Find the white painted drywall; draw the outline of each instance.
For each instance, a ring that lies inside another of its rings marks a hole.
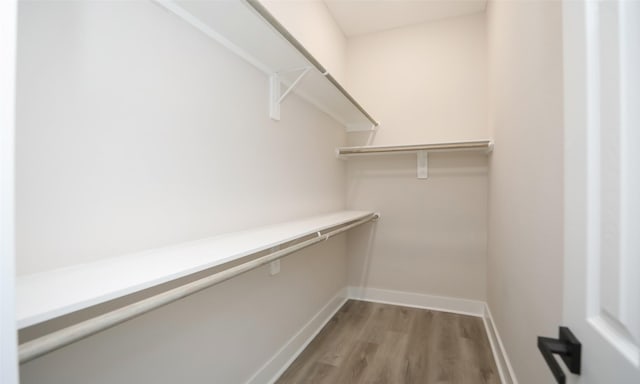
[[[17,16],[17,1],[2,1],[0,5],[0,55],[2,62],[0,69],[0,382],[4,384],[14,384],[18,382],[17,344],[15,328],[15,286],[14,197],[14,150],[15,128],[15,79]]]
[[[562,313],[563,238],[563,119],[561,2],[513,2],[495,1],[488,4],[488,31],[490,82],[490,96],[489,123],[495,142],[495,148],[490,161],[490,208],[488,260],[488,302],[496,324],[520,383],[552,383],[553,379],[536,346],[536,336],[556,336]]]
[[[483,13],[469,16],[425,23],[413,26],[351,38],[348,42],[347,71],[350,93],[383,124],[373,142],[380,145],[479,139],[485,139],[488,134],[486,120],[487,76],[485,18]],[[362,144],[366,142],[362,134],[352,134],[354,144]]]
[[[374,237],[365,231],[355,230],[348,235],[349,285],[467,299],[485,300],[486,273],[487,187],[487,156],[483,154],[452,153],[429,155],[429,180],[416,179],[416,155],[393,155],[347,159],[347,203],[349,208],[364,208],[378,210],[381,214]],[[351,144],[402,144],[486,138],[486,101],[487,93],[485,28],[484,15],[473,15],[356,37],[348,41],[348,74],[351,91],[384,125],[374,137],[360,133],[350,135]]]
[[[288,220],[343,208],[343,164],[332,157],[334,147],[344,140],[344,130],[330,118],[296,98],[286,100],[280,123],[268,119],[268,80],[262,73],[243,63],[179,19],[151,3],[73,4],[65,3],[25,3],[20,9],[17,123],[17,220],[18,274],[24,274],[125,253]]]
[[[350,232],[348,238],[349,270],[349,282],[350,286],[384,289],[464,299],[485,300],[487,204],[487,171],[486,154],[429,154],[429,180],[416,179],[416,155],[398,155],[348,161],[348,207],[368,207],[381,212],[381,218],[377,223],[373,233],[369,230],[355,229]]]
[[[357,1],[334,0],[324,0],[328,8],[342,30],[348,38],[358,35],[367,34],[437,20],[484,12],[486,5],[486,0],[442,1]]]
[[[327,8],[326,4],[320,0],[293,1],[281,0],[261,0],[261,2],[269,11],[332,75],[336,79],[344,86],[347,82],[346,75],[346,52],[347,40]]]
[[[292,94],[283,105],[281,122],[268,120],[268,80],[263,74],[159,6],[149,2],[21,2],[19,6],[17,126],[17,246],[19,274],[30,273],[183,241],[345,208],[345,165],[333,157],[333,147],[345,144],[344,128]],[[281,273],[270,278],[265,267],[21,366],[23,383],[239,383],[245,381],[346,284],[346,242],[343,236],[283,259]]]

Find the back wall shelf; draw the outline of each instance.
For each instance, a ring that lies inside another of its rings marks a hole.
[[[269,114],[273,120],[280,120],[280,105],[292,91],[346,127],[347,132],[375,130],[379,124],[338,82],[309,52],[306,48],[287,31],[262,4],[255,0],[227,1],[189,1],[155,0],[158,4],[167,9],[206,35],[232,51],[270,77]]]
[[[370,146],[340,147],[336,149],[336,154],[338,158],[345,159],[352,157],[372,155],[381,155],[400,154],[415,153],[417,156],[417,179],[428,179],[428,152],[435,152],[474,151],[480,151],[489,154],[493,149],[493,141],[488,139],[484,140],[433,143],[390,146]]]

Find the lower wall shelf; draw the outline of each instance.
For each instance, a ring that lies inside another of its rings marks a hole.
[[[374,212],[358,211],[341,211],[334,213],[281,224],[217,236],[188,243],[100,260],[95,262],[57,269],[45,272],[17,277],[17,327],[21,329],[152,287],[245,257],[334,227],[341,226],[372,216]]]

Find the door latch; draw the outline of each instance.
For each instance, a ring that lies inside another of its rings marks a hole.
[[[581,344],[568,327],[559,327],[559,339],[543,337],[538,337],[538,347],[548,366],[552,372],[558,384],[565,384],[566,377],[562,369],[552,354],[558,354],[562,359],[571,373],[580,375],[581,363]]]

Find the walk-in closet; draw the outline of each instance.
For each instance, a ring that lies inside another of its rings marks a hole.
[[[1,384],[307,384],[450,384],[640,383],[640,242],[635,235],[640,227],[640,130],[640,2],[632,0],[593,1],[437,0],[186,0],[74,1],[8,0],[0,3],[0,140]]]

